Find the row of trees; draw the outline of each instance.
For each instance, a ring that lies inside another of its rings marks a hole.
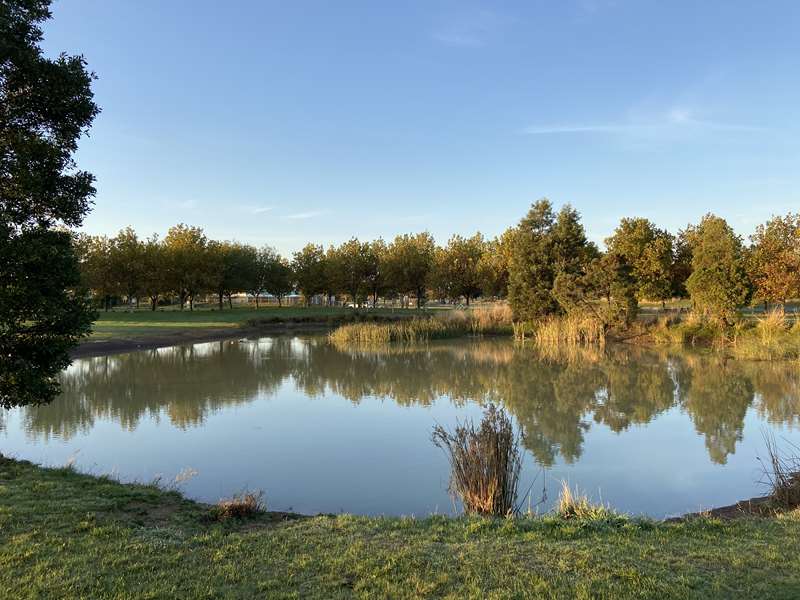
[[[748,247],[723,218],[708,213],[698,224],[689,226],[673,235],[644,218],[624,218],[611,236],[605,240],[606,251],[602,252],[586,238],[578,213],[567,205],[556,214],[548,200],[541,200],[535,204],[515,229],[507,233],[510,250],[506,253],[509,278],[508,291],[509,300],[518,319],[531,320],[553,313],[580,310],[592,312],[607,322],[631,318],[641,300],[662,301],[675,297],[691,297],[694,308],[710,318],[730,321],[741,306],[754,302],[785,304],[788,299],[800,297],[800,215],[777,216],[758,226]]]
[[[595,314],[608,323],[632,318],[641,300],[662,301],[677,297],[690,297],[697,309],[712,317],[729,320],[740,306],[753,302],[784,304],[789,298],[800,297],[800,215],[777,216],[757,228],[748,247],[724,219],[710,214],[674,235],[643,218],[624,218],[606,242],[605,252],[587,239],[577,211],[567,205],[557,212],[547,199],[536,202],[521,222],[494,239],[485,240],[479,232],[470,237],[454,236],[442,247],[427,233],[397,236],[392,242],[350,240],[338,246],[307,245],[287,260],[272,249],[207,239],[201,229],[180,224],[170,229],[165,238],[139,238],[131,228],[123,230],[115,238],[80,236],[77,242],[85,284],[107,305],[110,297],[147,298],[154,310],[160,298],[174,297],[191,308],[198,296],[214,295],[220,307],[236,293],[245,292],[258,299],[265,291],[280,300],[294,290],[307,300],[320,296],[327,305],[342,297],[355,305],[378,302],[380,298],[415,297],[418,308],[429,298],[469,303],[474,297],[508,298],[517,319],[529,322],[550,314],[582,310]]]

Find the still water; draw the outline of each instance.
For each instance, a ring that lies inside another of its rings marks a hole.
[[[78,360],[63,374],[63,395],[51,405],[0,413],[0,450],[6,454],[53,466],[73,462],[81,471],[114,475],[125,481],[183,480],[180,486],[190,497],[211,502],[245,489],[264,489],[270,510],[422,515],[457,511],[447,491],[449,469],[446,457],[429,440],[435,423],[450,427],[467,418],[478,420],[487,401],[503,404],[521,429],[526,455],[520,489],[530,489],[531,505],[547,511],[562,479],[621,511],[662,517],[730,503],[762,493],[758,456],[763,453],[763,432],[774,432],[777,439],[800,443],[800,369],[793,363],[733,361],[715,355],[624,347],[549,356],[506,340],[460,340],[413,348],[366,351],[339,351],[322,336],[306,335],[214,342]]]

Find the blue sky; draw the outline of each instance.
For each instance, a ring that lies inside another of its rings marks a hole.
[[[46,52],[82,52],[97,75],[96,98],[103,111],[79,152],[79,165],[98,177],[96,206],[84,225],[87,232],[112,234],[129,223],[142,234],[161,233],[178,221],[203,227],[210,237],[270,245],[288,253],[308,242],[337,243],[355,236],[365,239],[427,229],[442,243],[453,233],[494,235],[518,221],[532,201],[544,196],[579,209],[591,239],[602,241],[622,216],[645,216],[674,231],[710,211],[725,217],[743,235],[774,214],[800,210],[800,2],[599,0],[500,2],[481,4],[442,1],[372,2],[141,0],[57,0],[45,32]]]

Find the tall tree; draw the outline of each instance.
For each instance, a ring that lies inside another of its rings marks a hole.
[[[387,277],[391,284],[398,292],[415,295],[418,310],[425,303],[426,291],[434,261],[435,249],[435,243],[432,236],[427,232],[414,235],[398,235],[388,248],[386,265]]]
[[[513,236],[513,247],[510,254],[509,273],[509,301],[516,320],[530,321],[564,310],[553,291],[557,275],[581,276],[589,262],[598,255],[596,247],[587,240],[577,212],[567,204],[556,215],[549,200],[542,199],[533,204],[527,215],[520,222]]]
[[[127,227],[119,232],[111,241],[110,254],[111,269],[112,277],[116,285],[116,291],[126,297],[129,308],[133,307],[133,299],[138,297],[142,290],[145,274],[144,270],[145,266],[144,258],[145,248],[143,243],[131,227]]]
[[[663,302],[672,296],[673,284],[673,237],[666,231],[658,228],[646,218],[623,218],[611,237],[606,239],[606,245],[610,253],[624,259],[631,267],[636,286],[637,299],[659,300]]]
[[[109,310],[112,296],[119,287],[113,261],[113,241],[106,236],[92,236],[80,234],[76,237],[75,249],[79,259],[81,282],[90,292],[95,299],[100,301],[105,311]]]
[[[362,242],[354,238],[335,249],[333,262],[336,266],[332,273],[335,288],[346,293],[356,308],[361,302],[369,292],[368,287],[368,282],[371,266],[370,247],[369,243]]]
[[[758,226],[755,233],[751,238],[752,246],[748,259],[748,266],[754,286],[754,296],[766,303],[772,302],[784,305],[788,299],[800,297],[800,214],[789,214],[784,217],[775,216],[766,223]]]
[[[746,272],[743,254],[742,240],[722,218],[708,213],[687,238],[692,250],[692,273],[687,281],[686,286],[696,308],[708,317],[730,323],[736,313],[739,306],[747,302],[750,294],[750,283]]]
[[[169,290],[169,278],[167,258],[164,246],[159,240],[156,234],[143,241],[142,274],[141,292],[149,298],[151,310],[155,312],[159,297]]]
[[[252,288],[259,275],[258,253],[255,248],[235,242],[223,241],[224,242],[211,241],[208,247],[211,263],[214,270],[212,275],[214,291],[218,299],[218,306],[221,311],[226,297],[229,305],[232,309],[232,295],[237,292],[245,291]]]
[[[99,111],[90,88],[93,75],[87,71],[84,57],[62,54],[56,59],[45,58],[39,45],[42,40],[41,24],[50,18],[49,0],[3,0],[0,4],[0,282],[0,405],[5,407],[48,402],[58,393],[57,373],[69,364],[69,351],[90,329],[93,313],[83,297],[70,291],[81,282],[71,234],[63,228],[81,225],[95,191],[92,174],[77,169],[73,158],[79,139],[87,131]]]
[[[265,278],[264,289],[278,300],[279,306],[281,306],[284,296],[289,293],[294,289],[294,281],[295,277],[289,262],[278,254],[273,251],[269,253],[264,252]]]
[[[437,286],[444,295],[452,299],[464,298],[468,306],[471,299],[477,297],[481,290],[481,277],[479,269],[480,263],[485,250],[485,243],[481,234],[477,232],[474,236],[467,238],[457,235],[450,238],[446,247],[437,250],[434,272],[434,277],[437,282]]]
[[[195,227],[190,227],[184,224],[179,224],[169,229],[164,241],[164,246],[168,266],[170,287],[179,297],[182,311],[187,301],[193,311],[195,297],[204,290],[212,287],[214,270],[213,258],[208,251],[208,241],[202,229]]]
[[[479,285],[484,296],[499,298],[506,297],[508,290],[509,266],[515,228],[509,228],[500,236],[487,242],[485,250],[482,255],[478,265]]]
[[[293,254],[292,268],[299,292],[302,294],[306,305],[310,305],[312,297],[326,291],[328,287],[327,282],[325,252],[321,246],[313,244],[307,244],[303,249]]]

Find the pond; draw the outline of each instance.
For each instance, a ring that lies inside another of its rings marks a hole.
[[[507,409],[522,432],[526,456],[520,489],[531,493],[525,504],[545,512],[555,499],[562,479],[620,511],[662,517],[731,503],[763,493],[758,456],[763,454],[763,433],[772,431],[778,439],[800,443],[800,369],[794,363],[733,361],[714,354],[624,347],[546,354],[507,340],[456,340],[417,347],[354,351],[338,350],[319,334],[221,341],[77,360],[63,375],[63,395],[50,405],[0,413],[0,452],[52,466],[72,462],[80,471],[114,475],[125,481],[178,481],[188,496],[210,503],[245,489],[263,489],[271,510],[421,516],[458,511],[447,491],[449,468],[446,456],[430,442],[435,424],[450,428],[463,419],[480,419],[484,404],[496,401]]]

